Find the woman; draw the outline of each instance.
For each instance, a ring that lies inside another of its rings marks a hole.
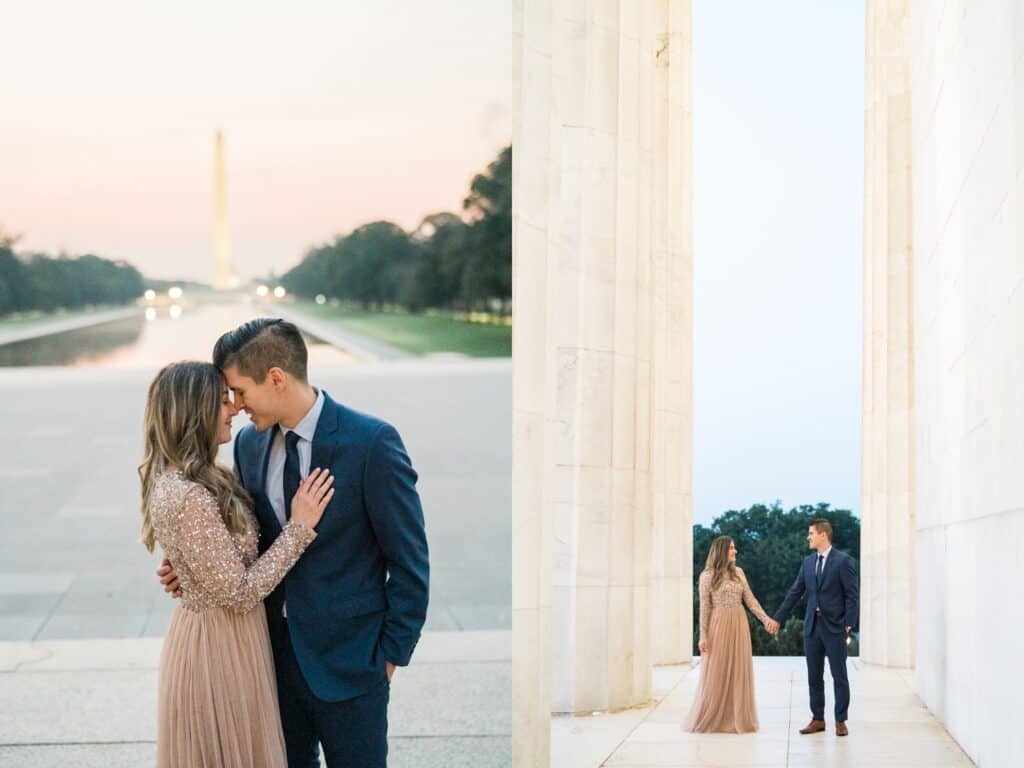
[[[744,733],[758,730],[754,690],[751,638],[743,602],[770,632],[777,629],[777,623],[766,614],[752,593],[742,570],[735,565],[737,551],[733,540],[726,535],[713,540],[699,583],[700,607],[700,636],[699,647],[703,661],[697,696],[686,723],[687,731]]]
[[[142,542],[151,553],[157,541],[176,568],[183,598],[173,614],[163,647],[159,671],[157,765],[163,768],[284,768],[286,761],[268,632],[262,603],[317,535],[314,530],[333,494],[330,474],[313,471],[292,499],[290,520],[272,546],[257,559],[257,526],[249,496],[231,471],[216,462],[218,446],[231,440],[231,419],[236,413],[219,369],[204,362],[180,362],[163,368],[150,386],[145,415],[145,455],[139,470],[142,486]]]

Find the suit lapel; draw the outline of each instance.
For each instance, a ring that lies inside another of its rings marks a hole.
[[[337,431],[340,414],[340,407],[324,392],[324,404],[317,425],[312,443],[310,471],[316,468],[328,468],[332,464],[337,443],[335,437]]]

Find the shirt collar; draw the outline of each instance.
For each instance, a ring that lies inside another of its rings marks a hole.
[[[289,429],[283,426],[280,427],[282,434],[286,434],[292,430],[302,438],[312,443],[315,433],[317,424],[324,405],[324,394],[322,390],[317,390],[317,397],[314,403],[297,425],[293,429]]]
[[[825,552],[819,554],[822,558],[827,559],[828,556],[832,550],[832,549],[831,545]]]

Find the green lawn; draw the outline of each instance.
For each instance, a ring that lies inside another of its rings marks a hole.
[[[445,317],[367,311],[343,307],[321,306],[311,302],[296,302],[296,308],[317,318],[336,324],[341,328],[414,354],[425,354],[441,352],[455,352],[474,357],[511,357],[512,327],[462,321]]]

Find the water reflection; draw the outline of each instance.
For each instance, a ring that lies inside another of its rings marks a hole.
[[[246,321],[265,314],[260,308],[238,303],[150,308],[136,316],[90,327],[0,346],[0,366],[58,366],[124,368],[157,368],[171,361],[185,359],[209,360],[214,343],[220,335]],[[309,361],[315,364],[352,362],[353,357],[309,334],[304,334],[309,350]]]
[[[146,322],[144,316],[140,315],[83,329],[20,341],[0,346],[0,366],[27,366],[102,365],[104,359],[121,349],[136,344],[139,340]]]

